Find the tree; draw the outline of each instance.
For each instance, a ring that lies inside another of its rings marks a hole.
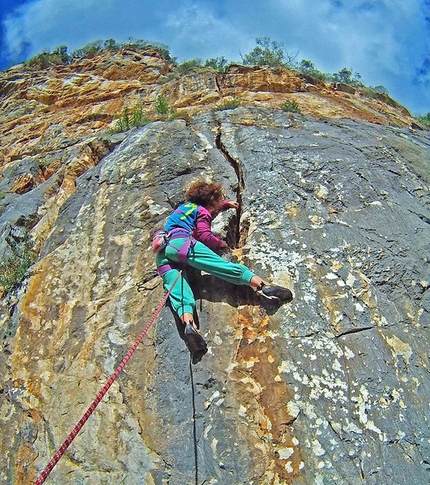
[[[187,73],[196,68],[198,68],[202,66],[202,60],[198,58],[196,58],[184,62],[178,65],[177,68],[177,72],[182,75],[186,74]]]
[[[389,93],[387,88],[381,85],[378,85],[372,88],[375,92],[376,92],[380,94],[387,95]]]
[[[283,44],[276,41],[272,41],[269,37],[256,38],[256,47],[249,53],[244,56],[241,55],[243,65],[252,65],[274,67],[285,67],[291,65],[296,56],[287,55],[284,51]]]
[[[205,62],[204,66],[206,67],[210,67],[219,72],[225,72],[226,67],[228,62],[226,58],[224,57],[218,57],[214,58],[208,59]]]
[[[72,53],[72,57],[77,58],[85,57],[85,56],[89,54],[93,54],[99,52],[103,50],[103,46],[104,42],[103,40],[97,40],[91,42],[76,50]]]
[[[53,54],[58,56],[62,63],[67,63],[70,61],[70,57],[68,53],[67,52],[68,49],[66,45],[61,45],[55,49],[52,53]]]
[[[303,58],[299,65],[299,68],[301,72],[311,72],[315,70],[316,69],[314,63],[311,61],[304,59]]]
[[[354,86],[361,86],[362,84],[361,79],[361,75],[357,72],[353,74],[352,70],[345,67],[338,72],[334,73],[333,74],[333,80],[336,82],[340,82],[346,84],[348,84]]]
[[[173,114],[175,112],[174,111],[170,106],[164,95],[160,94],[161,95],[158,95],[156,99],[155,108],[158,114],[165,116],[169,116]]]
[[[312,61],[307,60],[303,58],[299,64],[298,63],[297,70],[304,75],[307,75],[320,80],[324,82],[327,76],[316,68]]]
[[[421,115],[417,117],[418,121],[428,126],[430,126],[430,112],[429,112],[425,115]]]
[[[120,47],[119,44],[113,39],[112,38],[105,40],[103,43],[103,48],[108,50],[112,50],[117,49]]]
[[[51,66],[66,64],[70,61],[71,57],[67,53],[67,46],[61,45],[51,52],[43,52],[34,57],[27,61],[27,65],[35,69],[45,69]]]

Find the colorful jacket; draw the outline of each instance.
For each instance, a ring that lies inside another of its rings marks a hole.
[[[192,234],[194,238],[212,249],[217,249],[222,245],[223,241],[212,233],[211,226],[213,218],[209,210],[201,206],[191,202],[186,202],[179,206],[169,217],[164,228],[166,231],[170,231],[174,229],[184,229],[184,233],[188,235]],[[226,199],[222,205],[221,210],[225,210],[229,208],[229,203]]]

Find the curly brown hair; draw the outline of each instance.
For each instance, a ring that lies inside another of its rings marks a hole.
[[[185,194],[186,200],[192,202],[207,208],[211,207],[215,204],[223,199],[223,192],[221,184],[217,183],[208,183],[201,181],[196,181],[190,185]]]

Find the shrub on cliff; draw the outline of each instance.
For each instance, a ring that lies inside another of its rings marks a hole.
[[[170,106],[164,95],[158,95],[156,99],[155,108],[157,113],[163,116],[167,116],[172,113],[172,109]]]
[[[417,120],[421,123],[425,125],[430,127],[430,112],[425,115],[421,115],[417,117]]]
[[[344,67],[339,71],[332,74],[331,77],[334,82],[338,82],[356,87],[363,86],[363,84],[361,81],[361,75],[357,72],[353,73],[351,69]]]
[[[149,118],[144,115],[141,105],[137,105],[131,109],[128,107],[124,107],[121,115],[118,115],[115,117],[116,121],[115,127],[110,132],[117,133],[124,132],[129,130],[134,127],[139,127],[143,126],[149,122]]]
[[[212,68],[215,70],[219,72],[225,72],[228,62],[226,58],[224,57],[218,57],[214,58],[211,58],[205,61],[204,67],[208,67]]]
[[[192,70],[196,68],[202,67],[202,60],[198,58],[196,58],[184,62],[180,64],[176,67],[176,71],[179,75],[183,75],[186,74]]]
[[[34,69],[44,69],[50,66],[56,65],[67,64],[71,58],[67,52],[67,46],[61,44],[58,48],[51,52],[43,52],[32,58],[25,64]]]
[[[316,68],[313,62],[305,59],[302,59],[300,63],[298,64],[297,69],[301,74],[305,75],[324,81],[327,79],[327,75],[317,69]]]
[[[293,100],[287,100],[281,105],[281,109],[286,112],[301,114],[300,108],[297,102]]]
[[[272,41],[269,37],[256,38],[256,47],[247,54],[243,56],[241,55],[243,65],[249,65],[264,66],[276,68],[281,67],[292,67],[295,61],[296,55],[291,55],[285,52],[283,48],[283,44],[276,41]]]
[[[170,62],[175,63],[177,58],[171,56],[168,48],[169,47],[162,43],[147,41],[143,39],[135,39],[129,36],[129,43],[120,44],[121,47],[133,47],[143,49],[152,49],[156,51],[162,59],[166,60]]]
[[[35,259],[35,254],[28,241],[25,241],[12,248],[12,254],[7,260],[0,262],[0,286],[6,293],[16,288],[22,280],[29,267],[31,266]]]
[[[228,63],[227,59],[225,57],[209,58],[203,63],[202,59],[197,58],[185,61],[177,66],[176,69],[177,74],[181,75],[186,74],[192,70],[197,68],[208,67],[213,69],[219,72],[225,72],[226,67]]]
[[[225,99],[214,108],[215,111],[220,111],[234,109],[240,106],[242,102],[241,98],[236,96],[234,97]]]
[[[106,50],[117,50],[122,46],[113,39],[109,39],[107,40],[98,40],[91,42],[76,50],[72,54],[72,58],[81,58],[86,56],[90,54],[94,54],[101,51]]]
[[[381,85],[378,85],[374,87],[370,87],[371,90],[375,91],[375,92],[380,94],[387,95],[389,94],[388,89]]]
[[[128,43],[117,43],[114,39],[98,40],[91,42],[82,47],[77,49],[70,54],[67,53],[68,48],[63,44],[51,52],[43,52],[35,56],[26,62],[28,66],[34,69],[45,69],[51,66],[71,63],[72,60],[99,53],[107,50],[114,51],[127,47],[145,49],[152,49],[158,52],[160,57],[170,62],[174,63],[176,59],[171,57],[168,48],[163,44],[150,42],[140,39],[130,39]]]

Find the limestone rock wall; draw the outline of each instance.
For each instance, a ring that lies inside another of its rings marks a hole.
[[[128,133],[122,140],[106,141],[106,152],[74,181],[75,188],[61,203],[42,241],[38,258],[19,290],[1,301],[0,320],[2,342],[0,411],[2,456],[0,483],[32,484],[120,362],[163,297],[160,277],[156,276],[149,236],[181,199],[185,186],[199,177],[222,182],[228,196],[241,202],[241,209],[222,216],[216,227],[234,249],[223,256],[242,262],[261,275],[291,288],[296,299],[281,308],[263,301],[248,288],[234,286],[197,272],[188,273],[197,298],[200,326],[210,348],[200,365],[192,366],[170,310],[166,308],[93,415],[48,478],[46,483],[155,484],[209,483],[226,485],[251,484],[428,484],[430,453],[429,410],[430,214],[428,162],[430,141],[427,133],[401,128],[379,126],[363,121],[301,119],[275,109],[251,107],[199,115],[190,120],[158,121]]]
[[[158,52],[150,49],[125,48],[118,51],[108,51],[74,60],[71,64],[52,67],[38,71],[21,64],[0,73],[0,167],[33,156],[44,170],[56,170],[56,164],[63,163],[62,152],[69,147],[76,147],[85,138],[97,135],[115,125],[115,117],[121,115],[124,107],[132,108],[138,105],[152,119],[156,118],[155,102],[158,95],[163,95],[171,107],[180,109],[185,116],[210,111],[225,100],[236,96],[246,105],[279,107],[287,100],[297,102],[303,115],[330,118],[347,118],[368,120],[377,123],[409,128],[415,123],[409,112],[387,96],[371,97],[363,90],[353,89],[346,92],[342,87],[323,83],[311,78],[306,78],[293,71],[256,67],[230,66],[226,73],[218,73],[210,69],[197,69],[179,77],[171,63],[161,58]]]

